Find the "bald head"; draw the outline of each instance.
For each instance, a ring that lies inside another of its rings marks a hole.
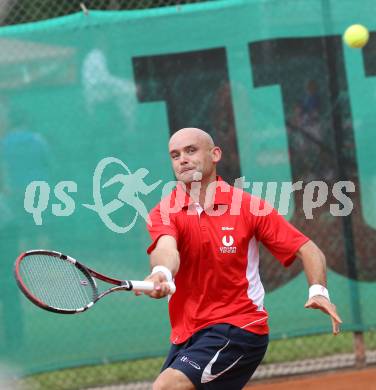
[[[191,139],[192,141],[202,143],[200,144],[205,145],[210,149],[214,147],[214,142],[211,136],[206,132],[198,128],[182,128],[173,134],[170,139],[169,144],[170,146],[177,141],[179,142],[182,139]]]

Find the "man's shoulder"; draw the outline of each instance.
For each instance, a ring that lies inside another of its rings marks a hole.
[[[175,187],[167,194],[162,194],[162,196],[163,196],[159,202],[154,205],[150,211],[150,213],[155,212],[160,212],[161,209],[174,207],[176,203],[176,187]]]
[[[230,199],[230,212],[234,210],[239,210],[242,215],[246,215],[252,219],[260,217],[269,214],[272,210],[272,206],[266,201],[262,198],[256,195],[250,193],[241,188],[235,186],[231,186]]]
[[[251,202],[251,201],[255,202],[255,201],[264,203],[266,201],[265,200],[258,196],[254,195],[240,187],[234,186],[228,184],[229,190],[228,192],[232,195],[232,199],[241,199],[242,202],[247,203]]]

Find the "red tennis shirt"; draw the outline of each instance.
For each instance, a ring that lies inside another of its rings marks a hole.
[[[180,258],[180,268],[175,277],[176,292],[169,301],[169,311],[172,330],[170,339],[172,343],[179,344],[186,341],[192,334],[205,327],[219,323],[228,323],[258,334],[267,334],[269,330],[267,322],[268,316],[263,304],[265,292],[259,276],[259,242],[263,243],[284,266],[288,266],[294,261],[296,252],[309,239],[296,229],[265,201],[230,185],[217,177],[214,205],[209,209],[204,210],[190,198],[186,192],[179,185],[150,212],[151,223],[148,227],[152,242],[147,251],[152,252],[161,236],[170,235],[176,239]]]

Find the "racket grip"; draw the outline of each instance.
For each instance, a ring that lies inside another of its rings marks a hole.
[[[131,281],[133,287],[132,290],[135,291],[144,292],[148,292],[154,290],[154,282],[144,281]],[[170,294],[171,294],[175,293],[176,289],[174,282],[170,281],[172,282],[167,282],[170,288]]]

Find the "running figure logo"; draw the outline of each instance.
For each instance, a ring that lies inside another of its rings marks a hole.
[[[138,196],[139,193],[146,195],[152,192],[162,181],[160,180],[150,185],[145,184],[144,179],[149,172],[146,168],[141,168],[132,173],[126,165],[119,159],[112,157],[108,157],[101,160],[96,167],[93,177],[93,197],[94,205],[83,204],[83,206],[98,213],[101,219],[109,229],[117,233],[125,233],[133,227],[139,214],[149,224],[151,224],[146,207]],[[125,205],[131,206],[135,210],[135,214],[130,224],[123,226],[119,226],[111,219],[110,215]],[[117,199],[114,199],[107,204],[103,204],[101,190],[116,183],[121,183],[122,187],[118,194]],[[104,170],[110,164],[115,164],[119,165],[125,170],[126,174],[123,173],[117,174],[101,185],[101,180]]]

